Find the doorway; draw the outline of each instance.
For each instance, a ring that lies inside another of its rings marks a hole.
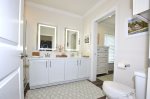
[[[94,61],[96,62],[91,65],[93,65],[93,69],[95,69],[95,74],[92,75],[95,75],[95,79],[98,79],[104,81],[112,81],[113,79],[114,68],[115,54],[115,28],[116,24],[115,18],[116,20],[115,11],[115,10],[108,13],[107,13],[102,17],[100,17],[93,21],[93,27],[92,42],[92,57],[93,61],[94,59],[98,61]]]
[[[97,75],[99,80],[106,81],[106,80],[108,81],[112,81],[113,79],[114,63],[115,46],[115,14],[110,14],[112,15],[109,15],[97,21],[98,26],[97,29],[97,38],[98,36],[97,43]]]

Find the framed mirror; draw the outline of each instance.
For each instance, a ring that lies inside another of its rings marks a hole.
[[[79,51],[79,31],[70,29],[66,29],[65,32],[65,39],[66,37],[65,44],[65,49],[68,51]]]
[[[56,50],[56,27],[48,25],[42,24],[38,24],[38,50],[46,50],[51,51],[52,50]]]

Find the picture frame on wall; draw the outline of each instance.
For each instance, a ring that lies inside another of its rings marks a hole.
[[[148,23],[136,17],[137,18],[133,18],[129,20],[128,21],[128,35],[138,34],[139,33],[148,32]]]

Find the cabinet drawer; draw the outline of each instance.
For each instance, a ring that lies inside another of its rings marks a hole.
[[[108,63],[108,58],[98,58],[97,63]]]
[[[108,57],[108,53],[97,53],[97,57]]]
[[[100,48],[99,49],[98,47],[97,52],[108,52],[108,48],[102,47]]]
[[[108,63],[102,63],[98,62],[97,65],[99,67],[104,67],[108,66]]]
[[[108,67],[97,67],[97,74],[99,74],[108,73]]]

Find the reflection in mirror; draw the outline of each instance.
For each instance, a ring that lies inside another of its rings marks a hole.
[[[66,34],[65,32],[66,37],[66,41],[65,46],[66,50],[71,51],[78,51],[79,49],[79,44],[78,46],[79,38],[79,31],[70,29],[66,29]]]
[[[42,24],[38,24],[38,49],[41,50],[56,50],[56,27]]]

